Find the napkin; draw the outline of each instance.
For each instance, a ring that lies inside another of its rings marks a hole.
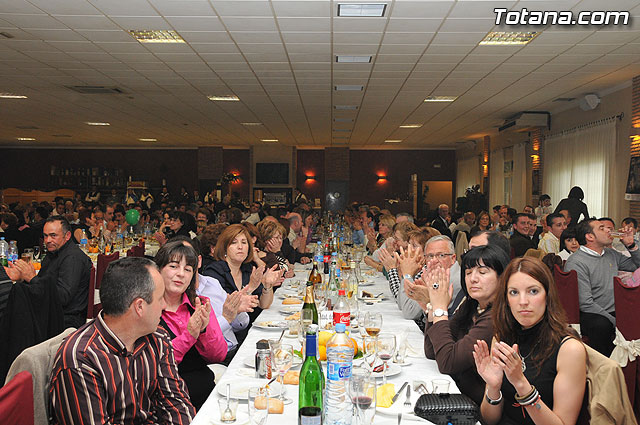
[[[395,394],[395,387],[393,383],[388,383],[377,388],[376,397],[377,395],[377,407],[389,408],[393,403],[392,399]]]

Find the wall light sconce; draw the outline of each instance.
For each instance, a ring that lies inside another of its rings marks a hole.
[[[311,182],[316,180],[316,176],[312,175],[306,175],[305,177],[305,181],[307,182]]]
[[[378,182],[386,182],[387,180],[387,176],[385,175],[378,175],[377,178]]]

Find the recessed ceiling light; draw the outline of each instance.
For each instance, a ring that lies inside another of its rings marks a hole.
[[[88,125],[93,126],[110,126],[110,123],[106,122],[84,122]]]
[[[19,95],[11,93],[0,93],[0,98],[7,99],[25,99],[28,97],[24,95]]]
[[[336,62],[341,63],[371,63],[372,59],[371,55],[364,56],[342,55],[337,55],[336,58]]]
[[[35,138],[27,137],[18,137],[17,140],[22,141],[33,141],[37,140]]]
[[[176,31],[170,30],[129,30],[129,32],[135,39],[141,43],[185,43],[185,41]]]
[[[362,91],[363,89],[363,85],[337,85],[333,88],[337,91]]]
[[[355,105],[336,105],[333,107],[337,110],[357,110],[359,106]]]
[[[276,139],[261,139],[262,142],[277,142],[280,140]]]
[[[426,102],[452,102],[457,99],[457,96],[429,96],[423,101]]]
[[[263,125],[263,123],[257,122],[244,122],[240,124],[244,126],[259,126]]]
[[[479,45],[524,45],[528,43],[534,39],[540,32],[491,32],[486,35],[484,39],[480,41]]]
[[[406,124],[404,125],[400,125],[399,128],[408,129],[418,128],[422,127],[422,124]]]
[[[137,140],[144,142],[155,142],[158,140],[155,138],[140,138]]]
[[[355,120],[352,118],[334,118],[334,121],[337,122],[352,122]]]
[[[375,3],[371,4],[338,4],[338,16],[343,17],[383,17],[386,7],[386,3]]]
[[[399,139],[389,139],[384,141],[386,143],[400,143],[403,141]]]
[[[212,101],[239,101],[238,97],[234,95],[210,95],[212,96],[208,96],[208,99]]]

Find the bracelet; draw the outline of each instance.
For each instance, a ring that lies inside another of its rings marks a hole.
[[[536,388],[532,384],[532,390],[526,396],[522,397],[520,397],[516,392],[515,398],[519,405],[521,406],[525,406],[533,404],[536,402],[538,397],[539,397],[539,393]]]
[[[501,403],[503,399],[503,396],[501,391],[499,391],[499,398],[495,400],[491,399],[488,394],[488,389],[485,393],[485,398],[487,402],[491,405],[497,405]]]

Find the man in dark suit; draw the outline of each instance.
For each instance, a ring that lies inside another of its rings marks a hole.
[[[445,204],[441,204],[438,208],[438,217],[435,218],[431,224],[432,227],[439,231],[443,235],[447,235],[451,240],[452,236],[447,219],[449,212],[449,206]]]
[[[535,220],[535,217],[525,213],[518,213],[515,217],[513,224],[513,234],[510,238],[510,244],[516,258],[524,255],[527,250],[533,248],[534,250],[537,246],[528,235],[530,228],[530,220]]]

